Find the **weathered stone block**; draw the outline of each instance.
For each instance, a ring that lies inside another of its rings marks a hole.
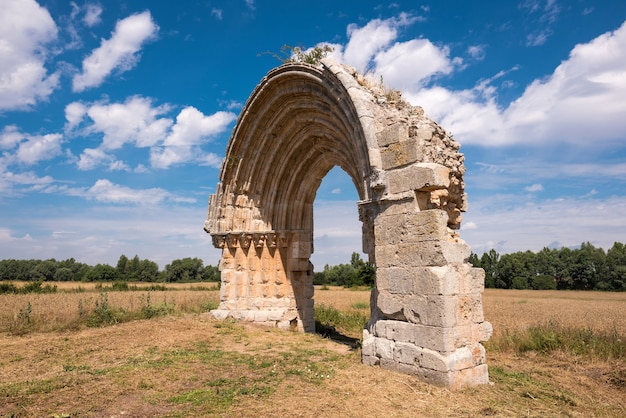
[[[365,336],[365,330],[362,345],[362,355],[365,356],[375,356],[376,351],[375,350],[375,343],[376,337],[372,336]]]
[[[383,169],[387,170],[411,164],[421,160],[423,154],[422,149],[417,146],[417,142],[411,139],[406,141],[394,143],[381,149],[381,160]]]
[[[403,123],[397,123],[387,127],[376,135],[379,147],[385,147],[392,144],[400,142],[408,141],[409,137],[409,130],[407,125]]]
[[[216,309],[209,312],[215,319],[219,320],[223,320],[227,318],[230,312],[230,310]]]
[[[488,367],[486,363],[478,366],[457,371],[452,373],[446,383],[447,387],[453,390],[456,390],[464,387],[489,384]]]
[[[480,323],[484,321],[484,318],[482,306],[482,298],[480,294],[459,295],[459,306],[457,312],[457,323],[461,324],[476,323]]]
[[[414,286],[415,276],[412,269],[401,267],[389,267],[387,268],[379,268],[376,273],[377,287],[380,290],[386,290],[392,294],[412,294],[414,290]]]
[[[413,344],[408,343],[396,342],[394,356],[394,360],[398,362],[407,364],[412,365],[418,365],[420,357],[421,357],[422,349]]]
[[[376,355],[382,359],[387,359],[392,360],[394,352],[395,345],[395,341],[387,339],[381,338],[375,338],[375,351]]]
[[[414,296],[405,298],[405,304],[403,308],[405,312],[405,317],[413,319],[413,322],[419,323],[423,325],[441,327],[454,327],[457,323],[457,314],[459,306],[459,300],[458,296],[430,295],[425,296]]]
[[[449,188],[450,182],[450,170],[446,167],[439,164],[431,163],[418,163],[406,167],[390,170],[387,175],[388,181],[388,192],[392,194],[415,190],[420,191],[430,191]]]
[[[420,366],[426,368],[444,372],[461,370],[474,367],[484,363],[485,357],[484,346],[477,344],[471,347],[468,346],[462,347],[444,356],[439,352],[427,349],[421,350],[421,355],[419,359]]]
[[[446,242],[441,244],[441,250],[447,263],[462,263],[467,262],[471,253],[471,248],[464,242]]]
[[[399,320],[405,320],[403,312],[403,297],[391,294],[386,291],[380,290],[375,300],[376,305],[385,318]]]
[[[312,251],[310,239],[306,241],[296,241],[291,244],[291,257],[295,259],[304,259],[307,263]],[[307,271],[308,263],[304,268],[298,271]]]
[[[380,367],[384,369],[400,373],[411,375],[416,375],[418,372],[418,368],[412,365],[397,362],[391,359],[386,359],[380,358]]]
[[[393,217],[402,216],[406,213],[415,212],[416,207],[414,195],[410,194],[407,194],[402,196],[395,196],[395,199],[387,199],[378,201],[374,208],[376,216],[372,216],[372,221],[376,220],[377,218],[391,216]]]
[[[406,213],[402,216],[392,216],[378,217],[374,222],[375,245],[391,245],[422,242],[427,241],[445,241],[448,235],[447,223],[448,219],[447,213],[442,210],[427,210],[429,211],[417,212],[414,211]]]
[[[425,242],[405,243],[394,245],[377,245],[375,249],[377,266],[383,268],[401,266],[412,267],[435,266],[443,266],[447,264],[441,247],[442,243],[435,241],[427,241]]]
[[[364,355],[363,354],[362,359],[363,364],[371,366],[375,366],[379,365],[380,361],[380,358],[376,356],[368,355]]]

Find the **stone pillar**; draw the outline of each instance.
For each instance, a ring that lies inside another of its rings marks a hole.
[[[220,303],[219,308],[210,312],[217,319],[232,318],[285,329],[294,329],[307,332],[314,332],[312,268],[309,261],[311,244],[310,235],[299,231],[269,231],[265,232],[242,232],[213,235],[213,244],[222,250],[220,265],[221,276]]]
[[[491,334],[491,325],[484,321],[481,296],[484,283],[484,270],[474,268],[466,262],[471,250],[447,225],[449,216],[445,210],[435,208],[431,209],[421,201],[420,194],[429,192],[417,190],[414,198],[406,195],[396,200],[383,200],[375,202],[362,202],[362,212],[367,212],[373,217],[376,267],[376,284],[371,297],[371,318],[364,330],[362,353],[364,363],[418,376],[423,380],[453,389],[468,385],[489,383],[484,347],[479,342],[488,340]]]

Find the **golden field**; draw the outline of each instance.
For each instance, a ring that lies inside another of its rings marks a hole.
[[[487,359],[493,384],[454,392],[420,383],[415,378],[361,365],[359,349],[323,336],[279,331],[246,324],[215,321],[203,311],[219,300],[218,290],[200,290],[192,285],[176,285],[166,291],[107,292],[109,306],[126,311],[141,310],[149,293],[151,305],[164,304],[172,308],[168,315],[93,328],[78,320],[80,309],[93,309],[101,294],[89,284],[61,283],[57,288],[70,293],[0,295],[0,416],[254,416],[353,417],[372,416],[401,417],[430,416],[575,416],[626,416],[626,365],[623,358],[601,359],[556,350],[548,354],[533,351],[521,353],[487,343]],[[483,293],[485,318],[494,325],[494,341],[536,325],[550,323],[626,335],[626,295],[620,293],[504,290],[488,289]],[[334,288],[315,291],[315,302],[346,312],[368,312],[369,291]],[[14,323],[30,302],[32,327],[20,336],[10,332],[7,323]],[[360,331],[339,329],[343,334],[358,339]],[[84,287],[81,292],[72,293],[71,285]]]

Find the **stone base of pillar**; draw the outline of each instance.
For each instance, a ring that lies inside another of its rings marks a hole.
[[[289,309],[271,309],[273,310],[253,309],[222,309],[218,308],[209,312],[213,317],[219,320],[223,320],[229,318],[239,321],[251,322],[260,325],[272,327],[281,329],[315,333],[315,324],[314,320],[303,320],[297,311]]]
[[[453,389],[489,383],[488,368],[485,362],[485,350],[482,344],[469,341],[477,341],[482,337],[467,334],[476,333],[491,334],[491,326],[487,321],[476,327],[457,327],[447,328],[422,326],[401,321],[387,320],[381,320],[368,324],[363,334],[362,359],[364,364],[415,376],[426,382]]]

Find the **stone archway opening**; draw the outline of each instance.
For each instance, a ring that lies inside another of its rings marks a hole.
[[[334,266],[340,264],[346,264],[350,262],[351,253],[356,252],[367,262],[368,256],[362,253],[361,237],[362,231],[362,224],[359,220],[357,203],[359,199],[351,179],[340,167],[334,167],[324,178],[317,192],[314,204],[314,249],[311,260],[316,272],[321,272],[325,265]]]
[[[310,332],[316,330],[313,314],[313,270],[310,258],[313,251],[313,207],[316,193],[325,175],[337,165],[352,179],[358,195],[358,212],[362,227],[363,251],[377,267],[376,282],[371,299],[371,318],[364,330],[362,347],[363,363],[415,375],[430,382],[452,388],[489,382],[482,342],[490,337],[491,325],[483,319],[482,298],[484,272],[466,263],[471,249],[461,240],[457,231],[466,205],[463,177],[465,170],[459,146],[443,129],[425,117],[422,110],[401,100],[398,93],[371,84],[351,68],[323,59],[319,66],[296,63],[287,64],[270,71],[253,92],[242,111],[228,145],[215,194],[211,195],[205,229],[222,252],[220,263],[222,282],[219,307],[211,313],[217,318],[228,317],[288,329]]]

